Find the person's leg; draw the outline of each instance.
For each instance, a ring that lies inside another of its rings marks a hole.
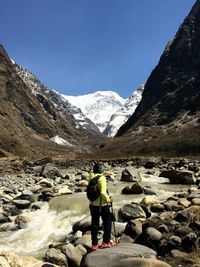
[[[92,245],[95,246],[98,244],[98,237],[97,239],[99,228],[99,219],[100,217],[99,208],[98,206],[94,206],[90,205],[91,221],[91,231],[92,241]]]
[[[103,243],[109,243],[111,238],[111,233],[112,219],[110,210],[110,206],[108,205],[106,206],[102,206],[101,209],[101,214],[103,222],[103,227],[104,231],[103,238]]]

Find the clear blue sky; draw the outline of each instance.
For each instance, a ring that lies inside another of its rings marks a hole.
[[[47,86],[67,95],[77,95],[90,93],[99,90],[113,90],[119,93],[124,98],[128,97],[141,83],[145,83],[151,72],[156,65],[168,41],[172,39],[196,0],[1,0],[0,33],[0,41],[7,51],[11,58],[34,74]]]

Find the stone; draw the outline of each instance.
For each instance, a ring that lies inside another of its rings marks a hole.
[[[164,211],[165,208],[163,204],[158,203],[154,203],[156,204],[151,205],[151,211],[154,212],[160,212]]]
[[[91,229],[91,216],[87,216],[85,217],[81,220],[75,223],[72,227],[73,232],[82,231],[80,232],[84,233]]]
[[[8,252],[0,250],[0,266],[3,267],[59,267],[58,265],[52,264],[38,260],[33,257],[29,256],[21,256],[21,257],[11,252]]]
[[[138,183],[134,183],[131,187],[131,189],[134,195],[135,194],[142,194],[143,192],[143,187]]]
[[[175,230],[175,234],[180,237],[184,237],[185,236],[191,232],[194,231],[188,226],[180,226]]]
[[[45,178],[42,179],[36,184],[41,185],[46,187],[50,187],[50,188],[54,186],[54,185],[53,181],[51,181]]]
[[[65,255],[66,255],[69,265],[70,266],[75,267],[79,267],[83,256],[87,254],[87,250],[81,245],[79,243],[79,245],[75,247],[71,244],[66,244],[68,245],[63,246],[62,250]]]
[[[128,169],[124,169],[122,172],[121,177],[121,181],[128,182],[137,182],[137,179],[132,175]]]
[[[195,205],[200,205],[200,198],[193,198],[191,201],[192,204]]]
[[[139,218],[146,218],[146,215],[144,211],[140,206],[141,205],[139,205],[135,203],[130,203],[132,204],[127,204],[121,207],[120,211],[119,209],[119,214],[122,219],[126,221],[127,219],[127,221],[132,220]]]
[[[165,170],[167,171],[162,171],[159,176],[162,177],[168,178],[172,184],[184,184],[191,185],[195,183],[196,181],[196,179],[193,172],[189,171],[185,171],[171,170]]]
[[[156,167],[156,163],[153,161],[147,161],[144,166],[146,169],[151,169],[155,167]]]
[[[42,176],[46,178],[49,177],[49,178],[62,177],[62,175],[58,169],[59,168],[56,168],[52,163],[48,163],[44,165],[42,170],[40,174]]]
[[[193,250],[197,250],[197,235],[194,233],[192,232],[188,234],[182,238],[182,240],[181,245],[184,250],[188,252],[192,252]]]
[[[79,238],[75,241],[75,245],[79,245],[80,244],[87,248],[90,248],[91,246],[91,234],[84,234],[83,236]]]
[[[126,225],[124,232],[125,234],[129,236],[134,240],[136,240],[138,236],[142,233],[142,222],[138,220],[133,220],[129,221]]]
[[[86,180],[81,180],[78,182],[78,186],[83,187],[87,187],[88,183],[88,181]]]
[[[100,267],[104,266],[121,267],[127,267],[138,266],[143,267],[143,266],[147,267],[152,266],[161,267],[163,266],[161,265],[149,265],[149,262],[144,263],[147,265],[141,265],[141,260],[145,260],[143,259],[138,259],[139,261],[138,265],[135,265],[134,262],[135,258],[141,257],[146,258],[151,258],[152,261],[158,261],[154,258],[156,258],[156,252],[153,250],[145,246],[137,244],[123,243],[119,243],[118,245],[111,247],[107,249],[100,249],[94,252],[87,254],[84,258],[81,264],[81,267]],[[166,267],[168,267],[168,265],[167,264]],[[165,266],[164,264],[163,267],[165,267]]]
[[[131,257],[127,257],[129,258],[123,258],[119,259],[119,261],[112,262],[112,264],[111,266],[111,261],[107,263],[109,265],[104,265],[105,266],[120,267],[124,266],[122,267],[170,267],[172,266],[162,261],[154,259],[149,259],[141,258],[143,259],[136,257],[138,258]],[[89,264],[91,263],[86,263],[86,265],[81,265],[81,267],[93,267],[93,266],[97,267],[104,266],[99,264],[95,265]]]
[[[66,186],[62,187],[62,188],[58,190],[58,194],[61,195],[65,195],[72,194],[72,192],[69,188],[68,186]]]
[[[17,224],[20,229],[24,229],[28,227],[27,225],[30,221],[31,223],[31,218],[27,216],[23,215],[18,215],[15,219],[15,223]]]
[[[169,237],[168,240],[168,245],[170,248],[171,249],[176,249],[180,247],[181,245],[181,238],[177,236],[173,235]]]
[[[178,204],[182,205],[183,207],[188,208],[191,204],[191,202],[184,198],[180,198],[178,202]]]
[[[10,221],[9,217],[3,214],[0,214],[0,224],[9,222]]]
[[[146,195],[157,195],[154,191],[149,188],[145,187],[143,189],[143,193]]]
[[[156,229],[152,227],[148,227],[145,232],[147,236],[148,240],[153,241],[159,241],[161,240],[163,235],[162,234],[161,232]]]
[[[46,250],[45,259],[46,261],[51,263],[56,264],[60,266],[66,266],[68,267],[68,262],[66,256],[60,251],[54,248],[53,248]]]
[[[141,204],[148,206],[151,206],[156,203],[157,203],[158,199],[154,196],[146,196],[142,199]]]
[[[189,254],[185,252],[175,249],[173,249],[172,251],[171,249],[171,254],[173,258],[176,258],[185,259],[189,257]]]
[[[28,208],[31,204],[32,203],[28,200],[13,200],[13,204],[18,208],[23,209]]]
[[[143,192],[143,187],[137,183],[135,183],[131,186],[128,186],[122,189],[121,193],[124,194],[142,194]]]

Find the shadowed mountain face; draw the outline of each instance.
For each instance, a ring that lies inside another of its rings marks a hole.
[[[200,110],[200,1],[198,0],[185,20],[179,29],[174,39],[167,46],[158,64],[151,74],[145,86],[141,102],[135,112],[125,125],[123,125],[118,132],[118,136],[130,133],[140,126],[166,125],[186,114],[189,116],[196,116]]]
[[[191,11],[182,24],[173,40],[167,45],[165,50],[162,55],[158,64],[152,72],[145,85],[141,101],[133,114],[123,126],[118,131],[116,137],[110,143],[106,142],[102,144],[101,157],[124,157],[136,155],[160,155],[177,156],[200,155],[200,140],[199,136],[200,128],[200,0],[197,0]]]
[[[34,96],[29,88],[19,76],[16,71],[12,62],[2,46],[0,46],[0,90],[1,94],[0,103],[0,150],[2,155],[6,151],[18,155],[26,156],[39,155],[47,155],[64,154],[69,155],[79,152],[88,151],[90,146],[98,141],[85,130],[81,128],[77,129],[77,124],[73,116],[72,116],[66,112],[64,117],[56,107],[47,99],[38,99],[39,96]],[[73,144],[74,149],[57,145],[49,139],[58,135],[71,144]]]

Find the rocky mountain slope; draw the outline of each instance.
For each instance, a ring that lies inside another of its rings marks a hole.
[[[42,105],[44,106],[44,102],[46,102],[50,101],[54,106],[62,115],[63,116],[70,114],[74,117],[77,129],[81,127],[91,132],[98,133],[99,131],[98,127],[90,120],[86,117],[84,115],[80,108],[76,108],[78,107],[72,105],[59,93],[54,90],[49,89],[44,85],[41,82],[37,77],[27,70],[20,66],[14,62],[13,62],[16,70],[19,75],[30,89],[31,89],[32,93],[36,96]]]
[[[123,147],[124,153],[128,154],[139,153],[155,153],[160,154],[164,151],[174,154],[199,154],[200,148],[199,132],[200,128],[200,55],[199,51],[200,43],[200,0],[197,0],[191,11],[182,24],[173,40],[169,42],[157,65],[146,82],[141,101],[134,113],[124,125],[118,131],[117,136],[124,137],[114,140],[112,153],[117,152],[116,143],[118,146],[121,139],[121,152]]]
[[[90,119],[93,123],[94,122],[101,132],[103,132],[109,122],[112,115],[118,110],[124,106],[125,100],[115,92],[111,91],[97,91],[97,92],[85,95],[75,96],[69,96],[63,95],[64,98],[68,100],[71,104],[80,108],[86,117]]]
[[[200,67],[200,55],[199,51],[200,43],[200,1],[198,0],[189,15],[188,15],[179,29],[175,37],[167,46],[163,54],[162,55],[158,64],[151,74],[146,84],[141,102],[136,111],[127,123],[122,127],[117,135],[121,135],[128,131],[132,126],[148,124],[149,125],[163,125],[168,124],[184,114],[190,116],[194,116],[200,109],[200,92],[199,88],[200,80],[200,75],[199,71]]]
[[[64,154],[68,157],[74,153],[73,150],[76,150],[75,154],[84,151],[88,151],[90,147],[97,143],[96,137],[90,134],[82,128],[77,129],[77,123],[72,115],[66,112],[65,116],[49,101],[41,94],[34,95],[18,74],[12,62],[3,47],[4,46],[0,46],[0,88],[1,92],[0,105],[0,154],[3,155],[7,152],[17,155],[25,155],[29,156],[38,155],[47,155]],[[58,145],[50,140],[50,139],[56,136],[59,136],[71,144],[75,146],[75,148]]]
[[[107,125],[103,133],[107,136],[113,137],[117,132],[119,129],[128,119],[134,112],[136,108],[141,100],[142,96],[142,93],[144,89],[144,85],[141,85],[138,89],[134,91],[132,95],[125,101],[124,105],[111,116],[110,120]]]

